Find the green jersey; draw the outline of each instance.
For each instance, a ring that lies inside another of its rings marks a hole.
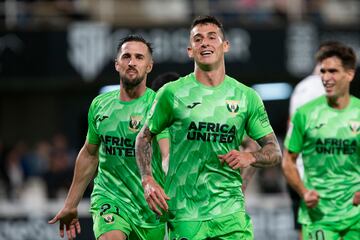
[[[171,138],[169,169],[165,185],[165,191],[170,198],[168,202],[169,208],[169,218],[173,221],[200,221],[207,220],[244,210],[244,198],[241,188],[242,181],[239,170],[233,170],[226,163],[222,164],[217,155],[225,154],[234,149],[238,149],[246,132],[252,139],[258,139],[272,132],[268,117],[263,104],[256,92],[252,89],[227,76],[219,86],[213,87],[206,86],[197,81],[193,73],[174,82],[166,84],[159,92],[149,116],[148,123],[150,131],[156,134],[169,127]]]
[[[353,196],[355,192],[360,190],[360,103],[359,99],[351,96],[349,105],[344,110],[338,110],[328,106],[325,95],[306,104],[297,111],[292,119],[290,127],[285,140],[285,146],[289,151],[302,154],[304,165],[304,184],[306,188],[316,190],[320,196],[319,204],[313,209],[308,208],[302,203],[299,214],[299,223],[306,224],[313,222],[331,223],[354,217],[360,217],[360,208],[352,205]]]
[[[119,100],[119,90],[101,94],[94,99],[90,107],[88,117],[88,130],[87,139],[89,143],[99,145],[99,163],[97,175],[94,181],[94,187],[91,199],[93,204],[104,196],[111,199],[120,205],[120,214],[125,214],[136,224],[143,227],[149,227],[159,225],[159,220],[156,216],[150,209],[145,199],[139,170],[137,166],[135,155],[135,142],[137,134],[143,125],[152,103],[155,97],[155,92],[148,88],[140,98],[127,102]],[[154,159],[152,162],[153,173],[159,183],[163,184],[164,178],[164,174],[161,167],[161,158],[158,146],[154,145]]]

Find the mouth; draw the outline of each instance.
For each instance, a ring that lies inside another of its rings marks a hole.
[[[137,70],[135,69],[129,69],[125,71],[127,72],[125,73],[130,74],[137,74]]]
[[[326,92],[328,92],[332,91],[335,86],[335,83],[331,82],[323,82],[324,87]]]
[[[214,53],[213,51],[209,50],[205,50],[200,52],[201,56],[209,56]]]

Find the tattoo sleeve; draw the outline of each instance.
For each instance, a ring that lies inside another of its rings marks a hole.
[[[151,133],[147,125],[145,125],[139,133],[136,139],[135,149],[137,165],[138,165],[140,171],[141,177],[148,176],[152,176],[151,162],[152,158],[152,140],[154,135]]]
[[[280,163],[282,156],[279,144],[274,133],[271,133],[267,135],[257,140],[257,141],[261,147],[261,149],[257,151],[252,153],[256,160],[251,166],[263,168],[264,167],[269,167],[277,164]]]

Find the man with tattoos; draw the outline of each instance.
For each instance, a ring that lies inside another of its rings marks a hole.
[[[341,43],[337,43],[319,50],[316,57],[320,67],[320,76],[325,89],[325,95],[315,99],[297,109],[292,119],[285,141],[284,157],[282,165],[285,176],[288,182],[300,196],[301,200],[298,220],[302,227],[302,236],[304,240],[324,239],[329,240],[351,240],[360,239],[360,178],[360,99],[350,95],[350,84],[355,75],[356,63],[356,57],[353,49]],[[304,176],[302,181],[296,165],[296,159],[301,152],[304,166]]]
[[[141,174],[145,197],[151,209],[158,214],[166,214],[169,222],[170,240],[227,239],[254,239],[251,220],[245,212],[244,194],[241,190],[242,180],[239,169],[250,167],[270,167],[281,161],[281,154],[279,145],[271,127],[263,104],[257,93],[252,89],[225,74],[225,64],[224,55],[229,49],[229,43],[226,39],[222,25],[216,18],[209,16],[195,18],[191,28],[189,46],[187,50],[189,57],[194,59],[195,65],[194,72],[174,82],[168,84],[159,91],[147,121],[137,137],[136,146],[136,155]],[[154,180],[151,169],[151,143],[153,138],[164,129],[168,127],[171,135],[169,171],[166,180],[164,191]],[[258,142],[262,149],[251,153],[239,151],[239,147],[245,134]]]
[[[88,115],[88,130],[86,141],[77,158],[75,168],[74,178],[63,208],[58,213],[49,223],[53,224],[60,220],[60,234],[63,238],[65,230],[69,239],[74,239],[81,229],[77,214],[77,207],[87,186],[96,173],[94,187],[91,197],[91,212],[94,224],[93,228],[96,240],[163,240],[165,232],[165,224],[149,207],[144,197],[140,176],[135,157],[135,139],[143,124],[150,109],[155,96],[155,92],[146,87],[147,74],[152,70],[153,63],[152,56],[152,47],[145,39],[136,35],[130,35],[119,42],[115,64],[115,69],[119,74],[121,87],[117,90],[101,94],[94,99],[90,107]],[[152,168],[157,181],[162,185],[164,174],[161,168],[159,145],[153,144],[156,160],[152,161]],[[167,133],[162,132],[158,138]]]

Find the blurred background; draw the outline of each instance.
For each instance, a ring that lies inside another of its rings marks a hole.
[[[47,221],[61,208],[68,188],[71,182],[76,155],[85,140],[87,125],[87,111],[92,99],[108,85],[119,84],[119,78],[114,69],[116,46],[121,38],[131,33],[140,34],[153,43],[155,65],[147,83],[163,72],[174,71],[184,76],[193,70],[193,63],[188,59],[186,51],[189,26],[194,16],[208,14],[217,16],[224,24],[231,48],[226,57],[227,74],[256,89],[263,99],[273,127],[282,145],[287,126],[289,98],[295,85],[312,72],[315,64],[313,56],[320,42],[327,40],[339,40],[351,45],[360,59],[360,1],[356,0],[101,0],[0,0],[0,7],[0,240],[59,239],[56,226],[47,225]],[[284,179],[279,166],[274,168],[259,170],[248,188],[246,195],[247,206],[254,223],[256,239],[296,239],[296,233],[293,229],[292,213]],[[92,222],[88,212],[90,185],[79,207],[83,231],[79,239],[92,239]],[[357,75],[351,86],[351,94],[360,97],[359,60]]]

